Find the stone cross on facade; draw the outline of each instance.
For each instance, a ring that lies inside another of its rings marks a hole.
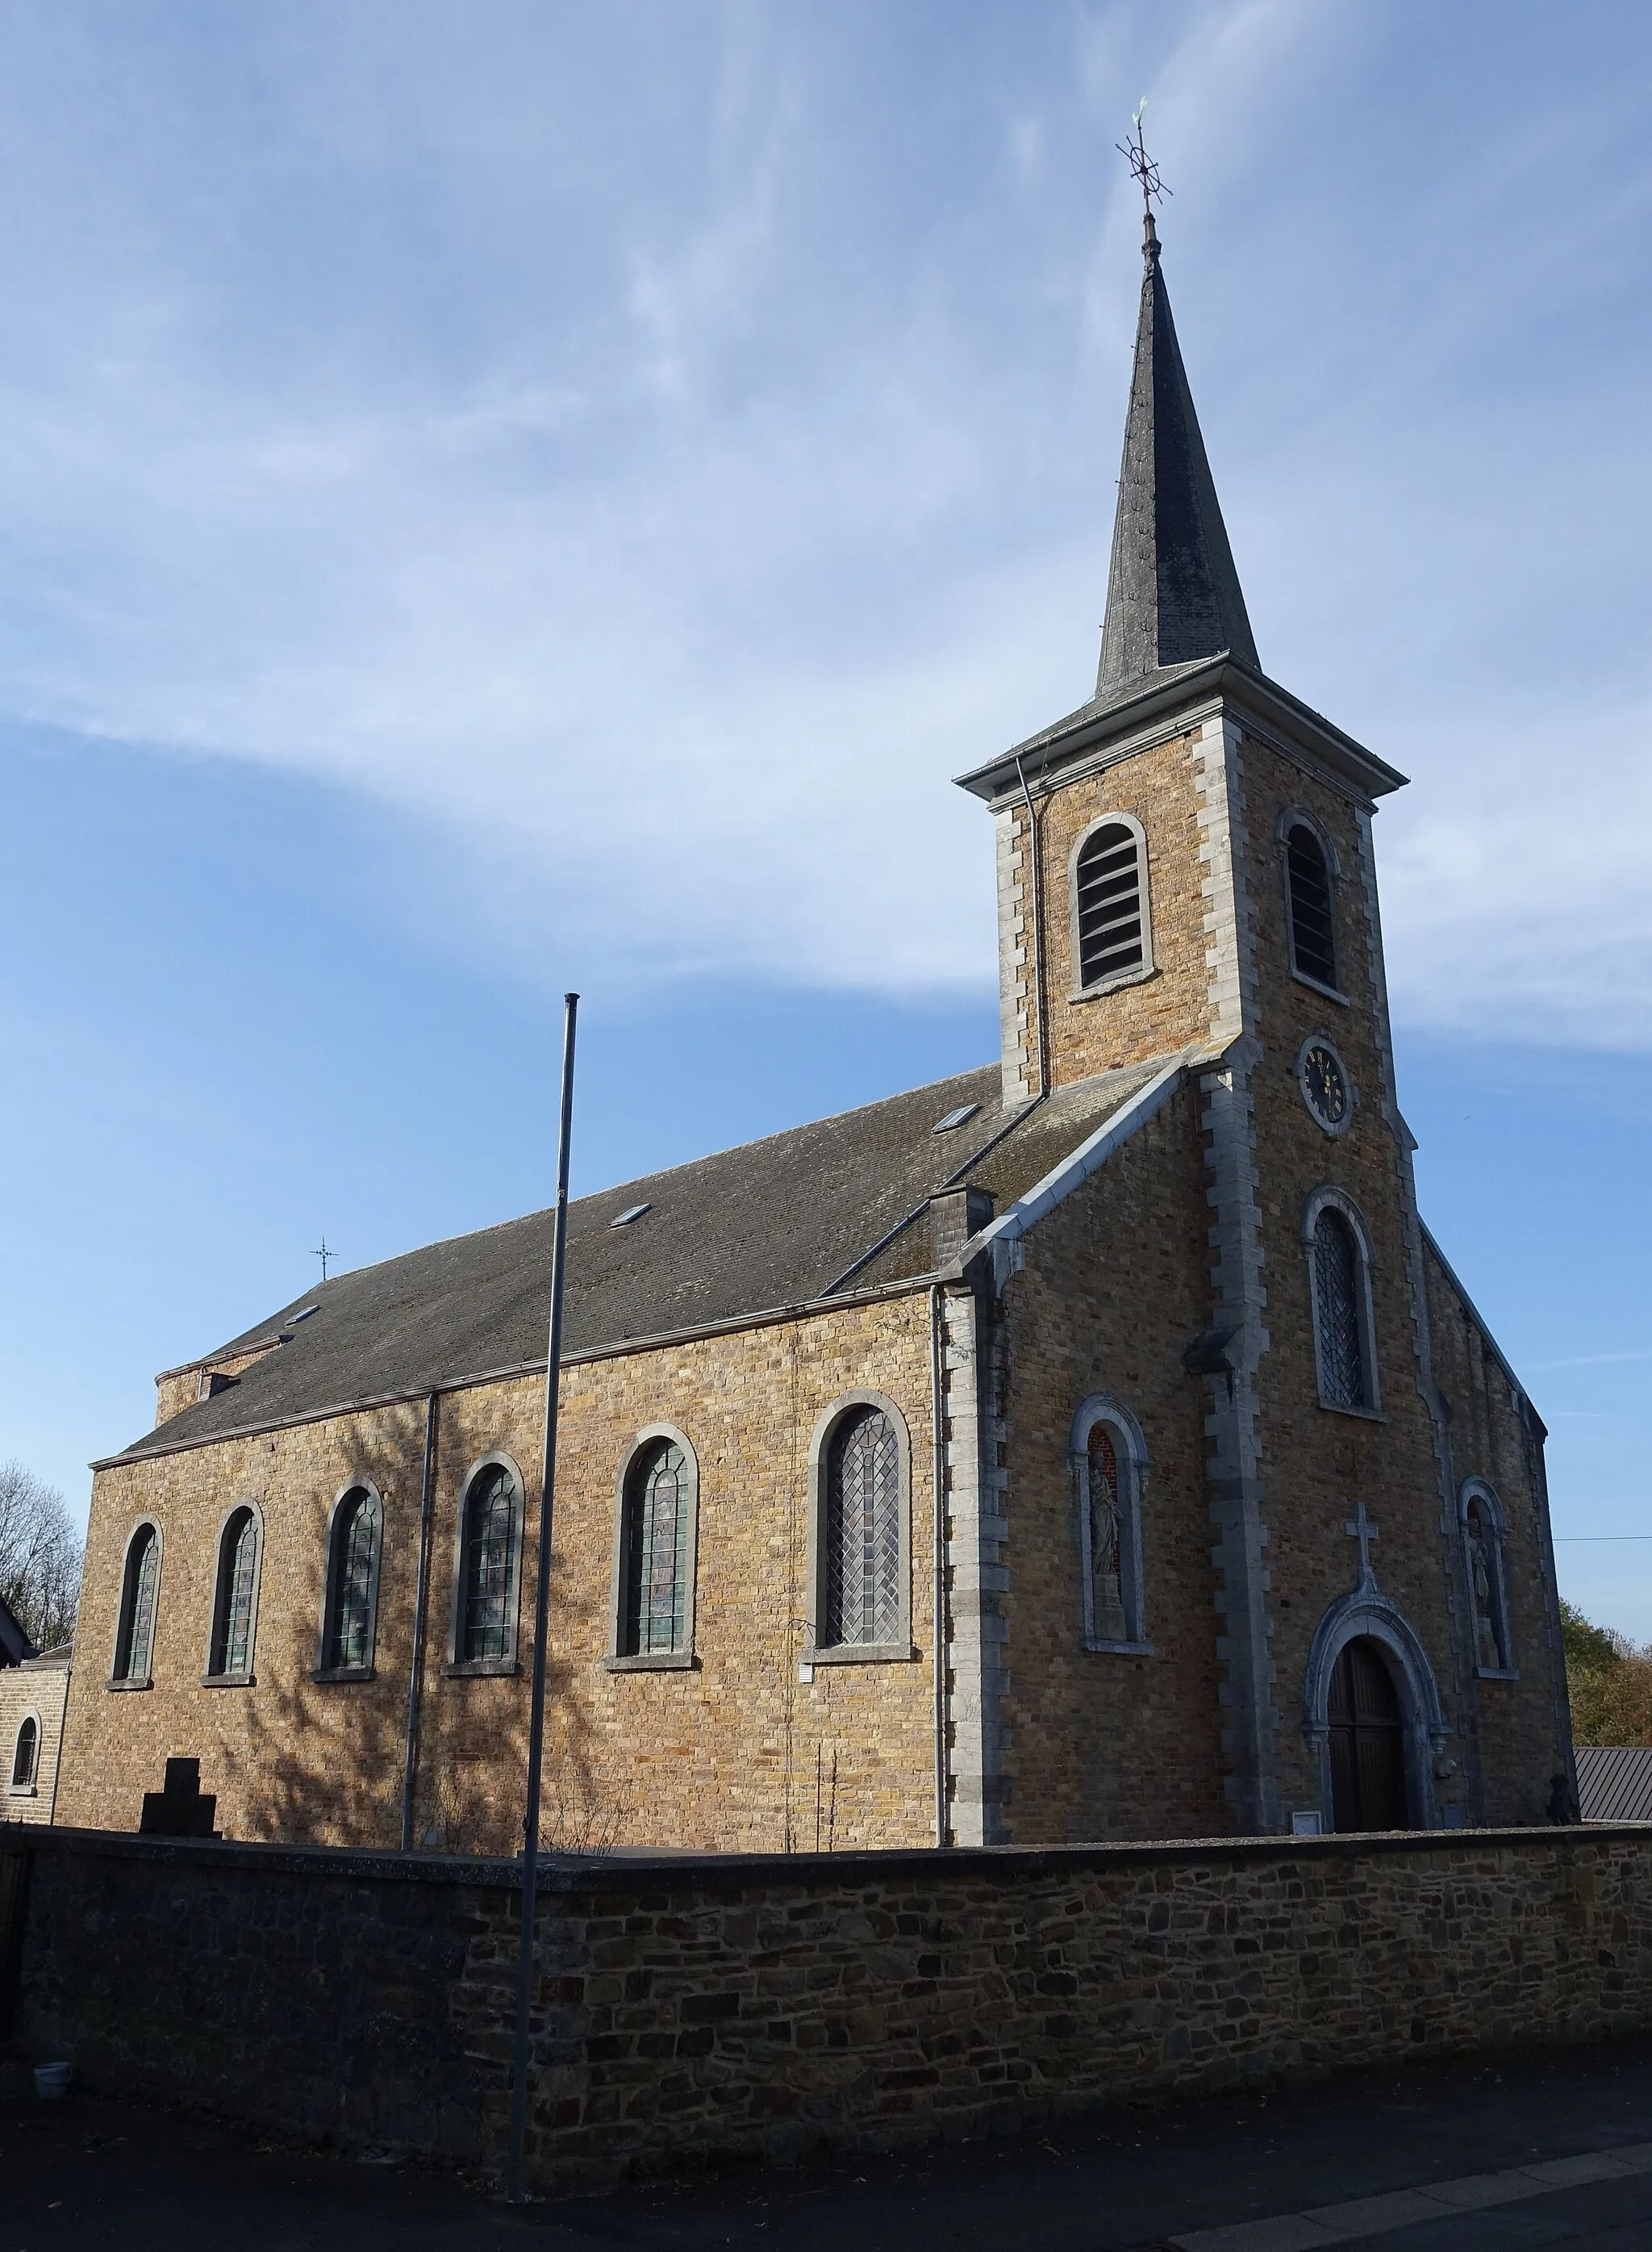
[[[1371,1545],[1380,1537],[1378,1528],[1369,1519],[1364,1498],[1358,1502],[1355,1517],[1344,1522],[1344,1534],[1357,1540],[1360,1550],[1360,1577],[1362,1581],[1374,1580],[1370,1554]]]

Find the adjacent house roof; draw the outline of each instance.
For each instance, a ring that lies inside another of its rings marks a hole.
[[[36,1654],[34,1646],[3,1598],[0,1598],[0,1667],[16,1665]]]
[[[1578,1747],[1575,1753],[1580,1813],[1585,1822],[1652,1823],[1652,1748],[1635,1747],[1603,1748]]]
[[[638,1342],[719,1325],[933,1272],[957,1249],[958,1229],[936,1232],[929,1200],[953,1186],[976,1188],[975,1210],[1003,1212],[1088,1139],[1170,1060],[1161,1059],[1065,1088],[1045,1101],[1005,1107],[996,1064],[584,1198],[570,1206],[564,1351],[590,1357]],[[553,1213],[545,1211],[332,1278],[205,1359],[207,1368],[268,1346],[231,1385],[189,1406],[127,1449],[124,1459],[545,1364]],[[938,1123],[958,1110],[968,1115],[950,1130],[936,1132]]]

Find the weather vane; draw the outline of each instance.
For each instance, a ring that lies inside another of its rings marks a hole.
[[[336,1257],[336,1253],[331,1252],[326,1244],[323,1234],[319,1248],[312,1252],[311,1255],[318,1256],[322,1265],[322,1278],[324,1282],[327,1279],[327,1268],[330,1257]]]
[[[1133,176],[1142,185],[1145,212],[1150,219],[1152,198],[1161,199],[1173,192],[1163,185],[1158,167],[1149,156],[1145,149],[1142,122],[1148,99],[1143,94],[1132,115],[1134,138],[1127,142],[1115,144],[1120,153],[1125,155]]]

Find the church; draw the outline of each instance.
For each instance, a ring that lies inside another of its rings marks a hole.
[[[1573,1776],[1540,1418],[1418,1211],[1390,1035],[1372,817],[1405,777],[1261,670],[1178,346],[1150,208],[1099,670],[1090,701],[960,778],[995,824],[1002,1054],[956,1077],[582,1199],[571,1208],[549,1653],[544,1841],[560,1850],[814,1851],[1498,1825],[1565,1818]],[[415,1850],[512,1852],[521,1842],[552,1220],[542,1213],[338,1276],[158,1382],[156,1427],[96,1470],[56,1818],[130,1830],[170,1762],[192,1762],[225,1836]]]

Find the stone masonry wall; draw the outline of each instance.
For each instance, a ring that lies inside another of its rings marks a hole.
[[[921,1292],[567,1367],[562,1390],[546,1755],[546,1838],[556,1843],[774,1850],[822,1845],[920,1845],[934,1838],[933,1422],[929,1301]],[[422,1399],[105,1468],[95,1481],[59,1820],[135,1830],[144,1790],[158,1789],[168,1755],[195,1755],[227,1837],[388,1847],[399,1844],[426,1416]],[[517,1841],[535,1581],[543,1377],[473,1386],[441,1397],[414,1838],[466,1851],[510,1851]],[[912,1659],[817,1666],[805,1684],[809,1439],[819,1416],[847,1392],[869,1385],[892,1399],[907,1428],[912,1467]],[[617,1477],[637,1433],[659,1422],[679,1428],[698,1457],[699,1491],[693,1666],[655,1672],[607,1670]],[[527,1495],[518,1671],[501,1678],[455,1677],[448,1672],[460,1505],[473,1464],[497,1449],[515,1459]],[[384,1499],[383,1550],[373,1679],[316,1682],[328,1514],[342,1488],[366,1477]],[[265,1527],[252,1685],[204,1686],[219,1527],[240,1499],[257,1503]],[[163,1536],[152,1690],[108,1687],[124,1555],[135,1526],[148,1516]]]
[[[0,1821],[45,1824],[51,1820],[57,1783],[66,1701],[70,1676],[68,1665],[53,1661],[31,1660],[0,1672]],[[12,1784],[17,1735],[25,1718],[33,1716],[40,1727],[35,1776],[26,1786]]]
[[[1207,1844],[559,1865],[546,1871],[538,1939],[529,2159],[539,2186],[573,2186],[726,2153],[785,2158],[820,2146],[885,2147],[942,2135],[991,2132],[1116,2100],[1265,2082],[1449,2049],[1586,2040],[1652,2024],[1652,1841],[1644,1831],[1602,1829]],[[510,1865],[73,1835],[32,1832],[14,2047],[73,2059],[86,2085],[188,2103],[306,2134],[496,2165],[508,2112],[517,1878]],[[0,1829],[0,1856],[26,1849],[24,1832]]]

